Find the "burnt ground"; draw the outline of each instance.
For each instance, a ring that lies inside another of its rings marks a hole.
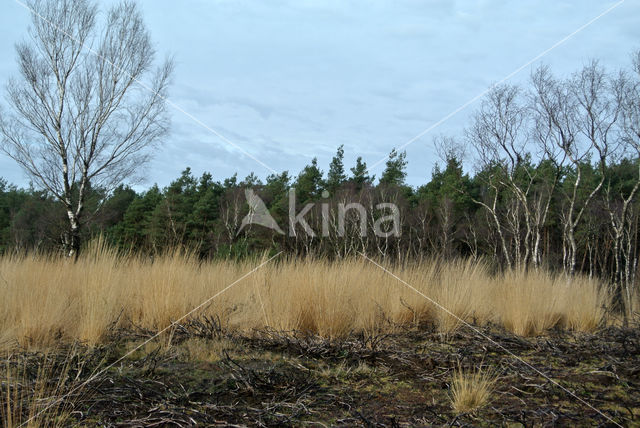
[[[640,328],[609,327],[588,335],[555,330],[542,337],[520,338],[495,327],[482,328],[484,333],[557,383],[552,382],[495,344],[464,328],[446,337],[425,328],[372,337],[355,334],[346,339],[331,340],[295,332],[257,331],[250,334],[225,332],[213,319],[203,319],[178,327],[168,339],[147,344],[84,386],[91,373],[116,361],[153,333],[139,330],[120,331],[112,337],[109,345],[84,350],[65,363],[64,352],[46,355],[22,352],[18,355],[32,368],[46,360],[67,378],[58,390],[70,393],[57,408],[58,418],[65,415],[64,425],[95,426],[345,426],[387,427],[414,426],[615,426],[640,426]],[[499,374],[490,403],[472,413],[456,414],[451,407],[450,384],[453,370],[480,366],[494,368]],[[36,376],[37,369],[31,369],[26,377]]]

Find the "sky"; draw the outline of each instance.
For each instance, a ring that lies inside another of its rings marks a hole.
[[[479,0],[475,1],[430,0],[186,0],[140,0],[140,6],[160,59],[172,55],[177,65],[170,97],[171,130],[146,170],[146,181],[135,187],[144,188],[156,183],[165,187],[188,166],[197,176],[208,170],[218,181],[237,173],[240,179],[253,172],[263,179],[273,171],[296,174],[316,156],[325,173],[338,145],[345,145],[345,166],[350,169],[359,155],[370,165],[381,163],[370,172],[379,176],[384,167],[383,158],[395,147],[401,147],[426,130],[430,131],[407,146],[408,184],[417,185],[428,181],[438,156],[433,146],[433,137],[442,134],[460,138],[474,110],[480,105],[477,96],[510,75],[508,82],[525,85],[533,69],[544,62],[558,75],[566,77],[593,58],[612,71],[630,67],[630,53],[640,48],[640,1]],[[14,44],[26,37],[30,13],[15,0],[2,0],[0,15],[0,82],[3,91],[9,77],[17,75]],[[0,177],[24,187],[30,182],[13,161],[0,152]],[[617,4],[621,3],[577,33],[579,29]],[[98,2],[104,12],[114,1]]]

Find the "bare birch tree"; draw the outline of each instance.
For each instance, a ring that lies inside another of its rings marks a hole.
[[[539,135],[544,135],[545,153],[560,171],[570,167],[573,176],[562,191],[564,205],[561,211],[561,218],[563,234],[563,266],[568,273],[573,274],[575,270],[577,250],[576,230],[587,208],[601,188],[604,182],[603,170],[609,151],[609,137],[613,124],[617,119],[617,113],[607,98],[605,76],[597,63],[591,63],[569,81],[559,81],[554,78],[546,67],[541,67],[532,75],[533,93],[533,107],[537,116]],[[598,183],[590,189],[586,189],[586,196],[579,195],[583,187],[583,167],[585,162],[589,162],[594,150],[600,155],[598,159],[601,172]]]
[[[635,263],[632,259],[632,250],[634,237],[633,230],[633,212],[634,204],[640,189],[640,50],[633,55],[634,74],[630,76],[625,73],[621,73],[615,82],[614,88],[622,119],[620,126],[621,131],[620,140],[622,144],[619,151],[620,157],[629,156],[632,161],[638,169],[633,181],[626,190],[620,189],[618,195],[608,184],[605,189],[605,206],[610,218],[611,233],[613,238],[614,280],[619,290],[624,296],[626,320],[633,314],[633,292]]]
[[[154,49],[138,8],[132,2],[123,2],[108,11],[104,25],[96,25],[97,6],[86,0],[33,0],[28,3],[32,11],[31,40],[16,45],[20,76],[9,81],[7,88],[7,101],[11,111],[0,114],[0,148],[20,165],[36,184],[54,195],[64,206],[68,219],[68,230],[62,240],[68,256],[78,256],[87,194],[91,187],[101,187],[108,190],[123,181],[139,174],[141,165],[150,157],[150,149],[168,130],[165,99],[173,66],[169,60],[154,71]]]
[[[525,180],[519,180],[517,175],[521,172],[529,173],[524,163],[526,159],[526,139],[524,138],[523,127],[526,121],[526,111],[520,100],[520,89],[514,86],[498,85],[490,91],[474,117],[472,126],[465,133],[487,175],[487,185],[493,189],[493,197],[491,203],[479,200],[474,201],[490,212],[496,228],[507,265],[519,267],[526,264],[530,254],[531,216],[527,198],[533,178],[529,175]],[[507,215],[501,218],[497,207],[501,192],[505,192],[514,198],[512,205],[502,204],[508,208]],[[503,230],[507,224],[511,226],[512,237],[515,242],[512,256]],[[520,234],[520,217],[524,216],[525,231],[522,240]]]

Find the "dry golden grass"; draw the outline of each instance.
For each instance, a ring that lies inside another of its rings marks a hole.
[[[498,316],[498,322],[511,331],[519,335],[528,336],[539,334],[548,329],[558,326],[580,331],[593,331],[605,317],[606,308],[610,306],[611,301],[609,289],[595,280],[584,277],[569,277],[562,275],[553,275],[544,271],[537,271],[528,273],[511,271],[496,279],[492,292],[495,312]]]
[[[34,369],[26,360],[18,361],[19,356],[8,356],[4,361],[4,366],[0,371],[0,404],[0,421],[2,426],[8,428],[46,428],[69,427],[70,413],[73,409],[68,401],[57,400],[72,388],[73,378],[70,371],[73,360],[80,355],[72,349],[67,354],[61,365],[57,366],[44,355],[41,362],[37,366],[35,377],[28,375]],[[82,388],[77,388],[75,393],[84,393]]]
[[[467,413],[472,412],[482,407],[488,403],[495,386],[498,377],[496,373],[490,370],[483,370],[479,368],[467,371],[458,368],[454,373],[451,385],[451,399],[453,409],[458,413]]]
[[[610,299],[608,290],[596,281],[581,277],[568,278],[542,271],[514,272],[492,276],[485,264],[468,261],[441,262],[429,261],[388,268],[422,293],[451,311],[455,316],[448,314],[374,265],[362,259],[351,259],[335,262],[309,259],[273,261],[246,278],[212,301],[201,313],[219,317],[225,326],[242,330],[267,326],[281,330],[302,330],[333,337],[343,336],[354,330],[372,333],[391,331],[399,325],[432,324],[447,334],[461,327],[461,320],[481,324],[495,322],[520,335],[537,335],[554,326],[584,331],[592,330],[603,321]],[[157,330],[165,327],[257,266],[261,261],[233,262],[229,261],[201,262],[190,254],[175,252],[152,260],[139,256],[121,256],[98,242],[91,246],[76,263],[51,256],[3,256],[0,262],[0,346],[46,347],[65,340],[78,340],[91,344],[101,342],[112,327],[129,323],[140,327]]]

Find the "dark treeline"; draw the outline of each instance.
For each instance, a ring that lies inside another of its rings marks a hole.
[[[389,257],[409,255],[468,256],[472,257],[489,256],[505,265],[520,266],[533,263],[562,268],[566,243],[562,240],[564,223],[563,212],[565,193],[573,187],[576,174],[571,168],[563,172],[550,201],[546,221],[539,227],[539,239],[527,236],[526,214],[517,212],[518,205],[512,191],[505,186],[498,189],[495,221],[493,203],[496,198],[495,167],[483,169],[471,176],[464,173],[461,161],[452,155],[444,165],[435,167],[429,182],[417,188],[404,185],[406,161],[403,153],[393,153],[376,185],[368,175],[362,159],[348,174],[342,164],[341,148],[331,164],[328,177],[314,161],[292,180],[287,172],[270,176],[263,182],[253,174],[240,181],[236,176],[218,182],[207,173],[195,178],[188,168],[164,190],[154,186],[142,194],[122,185],[109,195],[93,190],[85,217],[85,240],[101,233],[114,245],[149,252],[159,252],[181,246],[196,248],[203,257],[240,256],[267,249],[341,257],[362,251]],[[66,227],[64,207],[45,193],[31,189],[19,189],[0,180],[0,247],[2,251],[53,250],[60,248]],[[615,205],[620,205],[638,181],[638,160],[625,159],[607,168],[613,191],[597,193],[575,231],[577,244],[576,269],[590,273],[612,272],[615,263],[614,244],[615,234],[607,207],[614,204],[606,198],[616,195]],[[252,188],[266,204],[284,234],[254,225],[248,225],[239,233],[242,221],[249,210],[245,195],[245,188]],[[539,200],[558,173],[551,164],[525,160],[520,175],[537,177],[533,192]],[[601,178],[601,169],[586,161],[580,165],[583,178],[578,188],[579,209]],[[289,236],[289,188],[295,188],[296,205],[294,215],[300,214],[307,203],[316,203],[304,217],[315,235],[307,234],[299,222],[295,236]],[[375,221],[392,211],[375,207],[384,202],[399,206],[400,230],[394,233],[391,219],[379,227],[387,237],[376,236],[373,230]],[[635,198],[628,212],[631,241],[631,260],[636,258],[639,203]],[[344,217],[344,232],[340,231],[338,206],[356,202],[365,207],[366,233],[361,233],[360,212],[350,208]],[[322,208],[325,203],[329,214],[323,230]],[[322,196],[324,190],[331,192],[327,199]],[[506,253],[501,244],[505,239]]]
[[[188,168],[166,188],[153,187],[141,194],[123,185],[110,192],[92,188],[82,215],[84,240],[101,233],[116,246],[154,253],[179,246],[197,249],[202,257],[243,256],[266,250],[339,257],[363,252],[381,257],[487,257],[506,268],[544,267],[603,276],[620,285],[620,290],[631,292],[637,272],[640,169],[640,55],[636,54],[633,72],[607,73],[594,61],[568,78],[559,79],[543,66],[533,73],[528,88],[507,85],[495,86],[485,98],[459,140],[443,136],[433,139],[442,158],[426,184],[414,188],[405,184],[407,160],[405,152],[392,151],[379,177],[372,177],[361,157],[354,166],[344,166],[342,146],[326,168],[314,160],[295,177],[286,172],[261,179],[252,174],[242,180],[235,176],[217,182],[208,172],[196,178]],[[0,180],[0,248],[3,252],[60,248],[65,229],[65,210],[49,194],[32,189],[18,189]],[[284,234],[254,224],[242,228],[242,220],[249,211],[245,191],[248,187],[261,197]],[[313,233],[304,232],[304,222],[298,222],[291,232],[290,210],[295,218],[309,202],[314,204],[303,217]],[[392,210],[383,203],[393,203],[398,207],[399,223],[388,220]],[[290,207],[289,189],[295,189],[295,207]],[[463,169],[463,159],[474,160]],[[362,208],[347,205],[358,203]]]

